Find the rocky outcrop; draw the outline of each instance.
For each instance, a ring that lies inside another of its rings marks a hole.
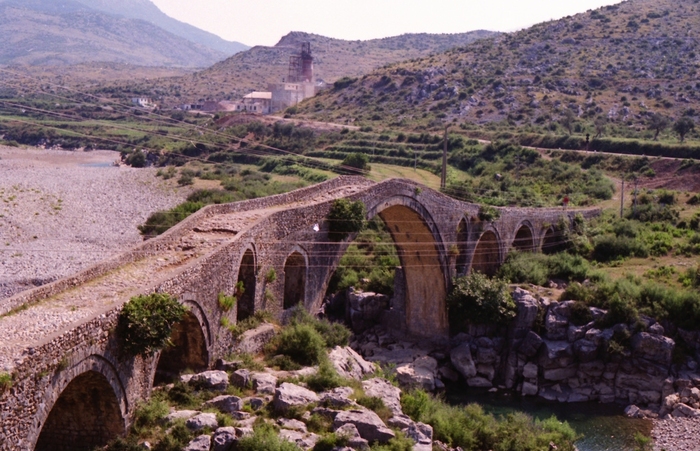
[[[274,337],[276,330],[274,325],[268,323],[264,323],[259,326],[243,333],[239,339],[235,349],[239,353],[245,353],[254,355],[262,352],[265,345]]]
[[[220,391],[226,390],[229,385],[229,375],[224,371],[219,371],[216,370],[212,371],[206,371],[195,375],[190,378],[188,383],[199,388]]]
[[[316,393],[303,387],[290,383],[284,382],[277,389],[276,387],[273,403],[275,409],[280,412],[284,412],[295,406],[304,406],[308,404],[318,402],[319,398]]]
[[[373,374],[376,369],[374,364],[367,361],[350,347],[342,347],[338,346],[329,352],[329,360],[340,376],[350,379],[361,380],[367,375]]]
[[[389,308],[389,297],[385,295],[368,292],[355,291],[351,289],[347,292],[346,315],[346,319],[354,331],[358,332],[362,332],[375,325],[380,323],[383,312]]]
[[[384,424],[377,414],[372,411],[364,409],[360,410],[339,411],[335,417],[333,423],[334,431],[347,424],[353,424],[357,429],[362,438],[370,442],[378,441],[376,442],[384,443],[395,437],[395,433]]]

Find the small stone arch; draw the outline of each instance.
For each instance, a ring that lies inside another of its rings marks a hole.
[[[457,229],[457,236],[456,249],[457,251],[456,268],[457,275],[463,275],[467,273],[468,269],[468,264],[469,230],[468,221],[464,218],[462,218]]]
[[[251,316],[255,312],[256,276],[256,255],[253,248],[247,248],[241,258],[238,272],[237,283],[242,283],[243,287],[243,293],[237,295],[237,322],[241,322]]]
[[[171,337],[172,346],[167,347],[161,351],[156,368],[154,380],[154,385],[170,382],[178,375],[186,370],[202,371],[208,368],[209,360],[208,349],[211,343],[209,334],[208,325],[202,317],[201,307],[193,301],[186,301],[182,303],[190,307],[183,320],[174,326]]]
[[[477,271],[488,276],[492,276],[496,274],[501,264],[501,246],[499,237],[495,230],[485,230],[482,234],[477,243],[472,260],[471,271]]]
[[[515,250],[523,252],[535,252],[536,248],[534,235],[533,231],[534,229],[531,224],[527,221],[523,221],[518,227],[511,247]]]
[[[306,253],[299,249],[295,249],[285,260],[284,271],[284,290],[283,307],[285,310],[300,304],[305,306],[306,296],[306,286],[308,262],[307,263]]]
[[[540,247],[542,253],[547,255],[554,254],[565,251],[567,248],[567,242],[564,233],[557,226],[549,226],[544,232]]]
[[[117,372],[111,362],[99,355],[91,355],[76,365],[63,371],[54,377],[51,383],[43,406],[39,408],[34,426],[35,433],[31,435],[36,444],[33,449],[37,451],[89,451],[105,445],[110,441],[125,434],[128,403],[125,391]]]

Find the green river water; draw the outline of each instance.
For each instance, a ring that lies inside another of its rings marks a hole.
[[[650,420],[628,419],[623,414],[624,406],[613,404],[587,403],[561,403],[551,402],[538,398],[517,396],[506,392],[490,393],[483,391],[466,390],[458,387],[450,387],[446,394],[447,401],[453,404],[477,403],[483,406],[484,410],[497,416],[502,415],[515,411],[523,411],[537,418],[542,419],[548,418],[554,415],[562,421],[566,421],[583,437],[575,443],[579,451],[634,451],[634,436],[637,431],[649,436],[652,425]]]

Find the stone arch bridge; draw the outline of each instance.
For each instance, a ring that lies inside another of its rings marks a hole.
[[[453,276],[475,270],[493,274],[511,249],[538,252],[558,249],[564,238],[556,225],[573,219],[579,213],[588,218],[598,213],[594,210],[531,209],[501,208],[498,220],[480,221],[478,205],[458,201],[407,180],[390,180],[379,183],[356,177],[340,177],[327,182],[282,195],[205,208],[163,235],[74,276],[0,301],[0,373],[12,375],[12,386],[0,386],[0,450],[75,450],[78,442],[88,451],[127,431],[137,402],[149,396],[156,377],[186,368],[203,370],[230,351],[231,338],[225,322],[233,323],[263,309],[281,317],[286,309],[301,304],[313,311],[320,307],[330,279],[352,237],[340,242],[329,241],[325,220],[334,199],[344,198],[365,203],[369,219],[378,216],[386,222],[398,250],[405,278],[405,298],[394,306],[397,326],[408,333],[430,337],[445,337],[448,331],[444,299]],[[173,332],[174,347],[150,358],[125,358],[113,333],[121,306],[136,294],[167,291],[189,307],[187,318]],[[224,311],[217,301],[218,293],[233,294],[239,281],[246,287],[235,308]]]

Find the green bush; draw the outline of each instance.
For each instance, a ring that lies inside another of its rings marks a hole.
[[[190,442],[193,437],[193,435],[185,425],[184,422],[178,422],[170,429],[170,433],[154,446],[153,451],[180,451]]]
[[[385,422],[393,416],[393,412],[387,407],[381,398],[373,396],[366,396],[364,395],[357,398],[356,402],[360,405],[369,409],[373,411]]]
[[[633,301],[622,297],[616,293],[608,300],[608,310],[604,317],[600,321],[598,326],[604,328],[611,327],[619,323],[630,324],[636,322],[638,319],[638,311]]]
[[[162,293],[155,293],[134,297],[124,305],[118,319],[117,333],[121,340],[122,349],[128,354],[133,356],[140,355],[152,355],[169,344],[173,326],[182,320],[188,310],[174,298]]]
[[[218,295],[218,303],[220,307],[224,311],[228,311],[232,309],[236,304],[237,300],[235,296],[227,296],[221,291]]]
[[[399,431],[394,438],[390,439],[387,443],[383,444],[375,444],[371,447],[371,451],[413,451],[415,443],[412,439],[406,436],[403,432]]]
[[[325,342],[322,336],[314,327],[308,324],[291,324],[283,329],[275,340],[275,353],[287,356],[300,365],[315,365],[321,362],[325,355]]]
[[[348,234],[360,232],[365,227],[366,209],[364,203],[360,201],[356,201],[352,202],[346,199],[335,199],[327,216],[330,238],[335,241],[339,241],[345,238]]]
[[[133,429],[136,434],[140,435],[152,428],[162,421],[169,412],[169,406],[163,401],[155,398],[138,406],[134,418]]]
[[[506,451],[510,450],[527,451],[537,451],[549,449],[550,443],[556,445],[559,450],[574,451],[574,441],[578,438],[574,430],[566,423],[561,423],[555,417],[542,421],[538,421],[523,413],[509,414],[497,420],[492,415],[486,414],[480,406],[473,404],[462,406],[450,406],[420,390],[402,394],[401,401],[403,411],[415,421],[425,422],[434,428],[434,438],[443,442],[452,447],[461,446],[465,451],[490,450]]]
[[[644,258],[648,257],[649,252],[646,246],[638,240],[622,236],[604,235],[599,237],[595,241],[594,248],[592,254],[593,259],[600,262],[605,262],[632,257],[637,257]]]
[[[333,348],[337,346],[347,346],[351,335],[351,331],[341,323],[333,323],[325,319],[319,319],[310,314],[307,310],[300,306],[296,306],[292,312],[289,319],[290,324],[306,324],[312,326],[322,337],[327,348]]]
[[[237,442],[237,451],[300,451],[299,447],[292,443],[279,437],[278,433],[271,424],[263,423],[254,428],[253,434],[242,438]]]
[[[560,253],[549,256],[547,260],[548,274],[550,278],[561,279],[567,281],[584,281],[588,276],[590,269],[590,265],[583,257],[566,253]]]
[[[458,277],[453,280],[453,287],[447,297],[448,317],[454,330],[461,330],[467,323],[484,324],[506,324],[516,316],[516,306],[512,298],[506,281],[496,278],[492,279],[480,273],[472,273],[463,277]]]
[[[365,171],[371,170],[369,163],[369,159],[367,155],[363,153],[356,152],[347,155],[342,161],[342,165],[354,168]]]
[[[322,392],[348,384],[343,378],[339,376],[337,372],[329,360],[324,358],[319,365],[317,373],[309,376],[304,379],[308,387],[312,390],[318,392]]]
[[[0,392],[2,392],[12,387],[12,375],[8,373],[3,372],[1,373],[0,374]]]
[[[499,270],[498,276],[504,280],[508,280],[512,283],[530,283],[542,286],[548,281],[548,270],[546,266],[547,257],[543,254],[534,254],[530,252],[522,252],[514,251],[509,253],[505,262]]]
[[[341,449],[347,447],[349,443],[349,437],[341,434],[340,435],[333,433],[326,433],[317,441],[312,451],[331,451],[335,449]]]

